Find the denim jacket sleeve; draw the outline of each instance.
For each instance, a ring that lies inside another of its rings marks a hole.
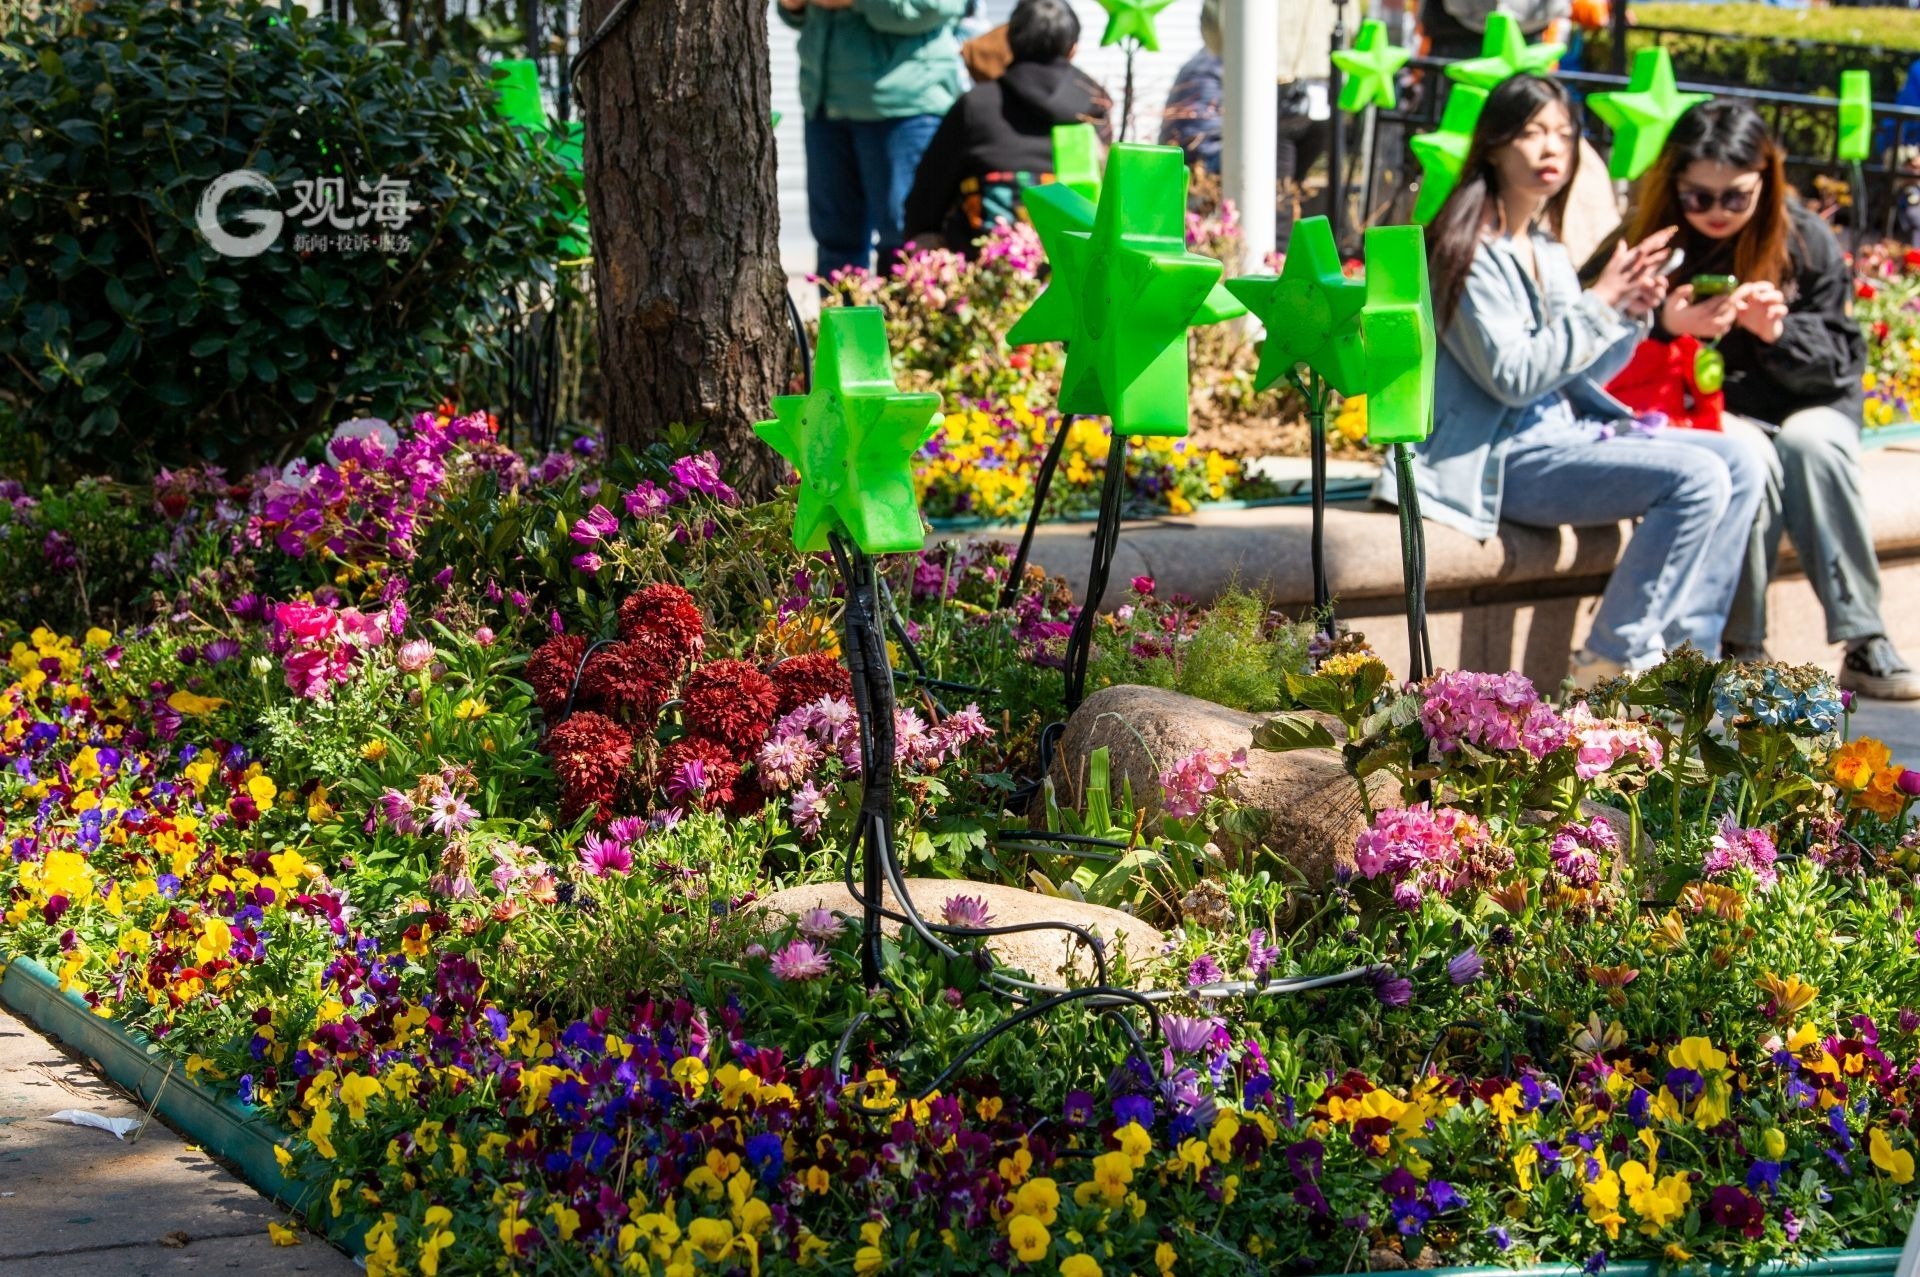
[[[1576,290],[1575,300],[1560,314],[1536,325],[1532,301],[1514,263],[1489,244],[1476,251],[1457,312],[1445,333],[1445,344],[1471,378],[1497,401],[1510,408],[1524,407],[1586,375],[1607,376],[1606,365],[1629,355],[1643,328],[1588,292]]]

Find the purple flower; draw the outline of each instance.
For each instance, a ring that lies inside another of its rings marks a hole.
[[[1253,928],[1249,934],[1249,950],[1248,963],[1256,981],[1265,980],[1269,971],[1277,964],[1282,952],[1279,946],[1266,944],[1266,932],[1264,928]]]
[[[1168,1047],[1176,1054],[1198,1054],[1213,1038],[1217,1021],[1210,1017],[1190,1017],[1170,1014],[1159,1017]]]
[[[680,806],[692,805],[705,794],[709,783],[705,771],[704,761],[698,758],[692,758],[679,763],[670,773],[665,784],[665,791],[670,802]]]
[[[463,830],[471,824],[477,813],[463,798],[449,790],[443,790],[428,801],[429,822],[438,834],[447,835]]]
[[[591,545],[606,537],[614,536],[618,531],[618,518],[602,505],[596,504],[587,513],[576,520],[569,531],[569,537],[583,545]]]
[[[816,906],[801,914],[797,920],[797,928],[802,936],[815,941],[827,941],[841,934],[845,926],[843,920],[831,910],[823,906]]]
[[[796,789],[790,802],[789,813],[796,829],[808,837],[816,837],[820,834],[827,811],[827,796],[810,781]]]
[[[1413,989],[1410,979],[1394,975],[1390,968],[1384,968],[1374,976],[1374,992],[1380,1003],[1389,1008],[1406,1007],[1412,1000]]]
[[[1447,968],[1450,981],[1456,985],[1465,985],[1478,979],[1484,973],[1484,961],[1478,953],[1476,947],[1470,947],[1449,961]]]
[[[624,497],[625,508],[630,516],[641,519],[649,518],[666,510],[673,504],[674,498],[673,494],[643,479]]]
[[[1187,975],[1189,987],[1196,988],[1221,982],[1225,979],[1225,973],[1218,961],[1210,954],[1202,954],[1190,964]]]
[[[589,574],[597,573],[604,564],[598,553],[590,552],[575,556],[571,561],[572,566],[576,569]]]
[[[720,477],[717,459],[713,452],[707,451],[677,459],[669,467],[673,485],[678,493],[698,492],[730,505],[738,503],[737,494]]]
[[[805,940],[796,939],[774,954],[770,961],[773,974],[782,981],[802,982],[826,975],[830,967],[830,954]]]
[[[1069,1125],[1082,1126],[1090,1124],[1094,1118],[1094,1099],[1090,1092],[1076,1089],[1068,1092],[1063,1109],[1064,1119]]]
[[[942,919],[947,926],[977,929],[987,927],[993,920],[985,898],[963,895],[956,895],[946,899],[942,907]]]
[[[622,842],[590,833],[583,842],[580,853],[582,866],[596,878],[604,878],[615,872],[623,874],[630,872],[633,866],[634,860],[631,850]]]

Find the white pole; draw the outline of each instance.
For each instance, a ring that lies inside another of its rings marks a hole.
[[[1229,274],[1261,271],[1264,257],[1276,247],[1275,193],[1276,189],[1277,93],[1279,20],[1277,0],[1225,0],[1222,7],[1223,73],[1222,172],[1224,194],[1237,207],[1245,248],[1238,270],[1229,263]]]

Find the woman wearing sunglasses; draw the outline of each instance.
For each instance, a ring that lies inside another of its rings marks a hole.
[[[1414,480],[1429,516],[1484,541],[1505,521],[1537,527],[1613,527],[1625,518],[1641,520],[1609,581],[1571,674],[1581,684],[1653,665],[1683,640],[1716,651],[1765,477],[1757,451],[1742,441],[1700,431],[1647,429],[1599,384],[1625,364],[1665,295],[1669,229],[1613,249],[1592,285],[1583,290],[1557,233],[1580,155],[1567,91],[1554,81],[1518,74],[1492,90],[1481,110],[1461,178],[1428,231],[1429,260],[1441,346],[1437,365],[1435,430],[1414,454]]]
[[[1691,335],[1723,361],[1726,431],[1756,443],[1769,468],[1767,491],[1724,635],[1729,655],[1764,657],[1767,586],[1775,567],[1782,532],[1790,537],[1824,610],[1829,641],[1848,645],[1840,685],[1870,697],[1920,699],[1920,680],[1886,638],[1879,608],[1880,579],[1858,472],[1866,343],[1851,310],[1854,284],[1850,268],[1831,229],[1795,198],[1785,179],[1783,152],[1756,111],[1740,102],[1714,101],[1696,107],[1678,120],[1623,229],[1629,242],[1671,227],[1685,256],[1685,277],[1733,276],[1738,285],[1718,297],[1697,296],[1691,283],[1673,289],[1660,308],[1652,339]]]

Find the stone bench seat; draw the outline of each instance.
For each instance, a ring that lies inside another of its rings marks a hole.
[[[1442,667],[1522,670],[1545,687],[1564,677],[1567,653],[1579,644],[1633,525],[1583,529],[1502,526],[1497,537],[1483,543],[1430,521],[1426,523],[1430,628],[1436,663]],[[1220,510],[1127,523],[1119,542],[1103,607],[1123,603],[1132,576],[1152,575],[1162,596],[1180,591],[1204,603],[1233,584],[1266,591],[1286,610],[1299,614],[1311,606],[1310,508],[1302,505]],[[1327,509],[1326,558],[1337,613],[1365,632],[1395,670],[1404,669],[1407,655],[1397,517],[1391,508],[1365,501],[1334,504]],[[1897,444],[1863,453],[1863,480],[1883,573],[1883,611],[1892,636],[1920,646],[1920,444]],[[1838,650],[1825,641],[1823,614],[1788,544],[1769,597],[1770,649],[1780,659],[1837,665]],[[1044,524],[1036,534],[1032,559],[1084,595],[1091,544],[1091,524]],[[974,533],[974,538],[1018,539],[1015,527]]]

